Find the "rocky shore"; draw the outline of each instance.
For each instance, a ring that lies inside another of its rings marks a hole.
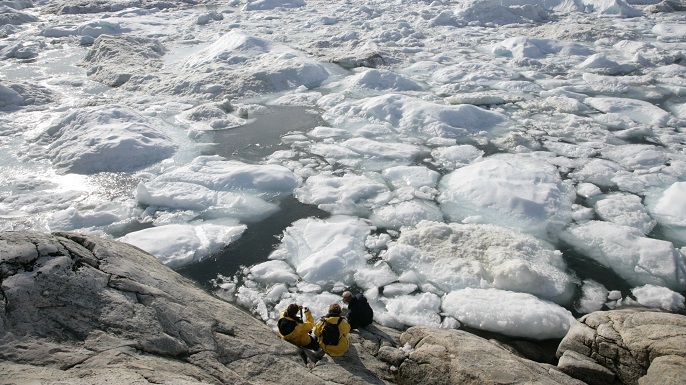
[[[342,358],[327,357],[315,365],[303,363],[297,348],[279,339],[273,330],[235,306],[212,296],[141,250],[127,244],[74,233],[0,232],[0,384],[276,384],[595,384],[660,385],[681,384],[686,376],[686,316],[637,308],[591,313],[573,326],[560,344],[552,361],[540,359],[531,344],[510,344],[480,337],[462,330],[444,330],[425,327],[413,327],[403,332],[375,325],[351,335],[351,350]]]

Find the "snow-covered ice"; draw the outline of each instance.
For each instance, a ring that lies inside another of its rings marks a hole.
[[[390,1],[250,0],[184,2],[8,0],[0,6],[0,230],[77,231],[136,244],[192,279],[214,282],[217,295],[241,305],[271,326],[290,302],[302,303],[318,316],[347,289],[366,293],[379,324],[399,328],[420,324],[451,328],[463,325],[519,337],[560,338],[574,321],[573,315],[634,304],[683,313],[686,290],[686,27],[686,13],[665,2],[612,0],[540,0]]]

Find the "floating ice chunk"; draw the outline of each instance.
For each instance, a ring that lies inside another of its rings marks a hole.
[[[583,146],[561,142],[551,141],[546,141],[545,146],[548,150],[558,155],[566,157],[575,158],[590,158],[597,154],[597,150],[591,147]]]
[[[629,170],[642,169],[650,169],[654,167],[665,165],[670,159],[669,155],[660,147],[652,145],[640,145],[608,146],[602,150],[602,155],[611,160],[616,162]]]
[[[178,268],[201,260],[215,253],[241,237],[247,226],[242,225],[236,226],[226,226],[211,224],[174,224],[150,228],[130,233],[117,240],[134,245],[153,255],[169,267]]]
[[[419,289],[417,285],[412,283],[406,283],[396,282],[383,286],[383,295],[386,297],[395,297],[401,295],[408,295]]]
[[[431,154],[437,164],[442,167],[451,170],[469,164],[474,161],[479,159],[484,155],[484,151],[480,150],[472,145],[454,145],[456,146],[443,147],[437,148],[431,151]]]
[[[579,304],[575,305],[575,309],[580,313],[585,314],[601,310],[607,299],[609,292],[603,285],[593,280],[588,279],[583,281],[582,290],[582,296],[579,300]]]
[[[684,302],[685,300],[684,296],[667,288],[648,284],[631,289],[632,294],[635,296],[638,303],[646,307],[659,308],[669,311],[674,311],[674,312],[682,310],[685,306]]]
[[[255,1],[248,0],[248,1],[243,8],[243,11],[267,10],[271,10],[277,8],[289,8],[304,7],[306,4],[304,0],[253,0]]]
[[[416,158],[419,154],[420,150],[417,146],[401,143],[388,143],[380,142],[364,138],[354,138],[344,141],[342,145],[357,153],[366,157],[379,158],[387,158],[399,160],[402,162],[410,162]]]
[[[683,24],[669,23],[658,23],[652,28],[652,32],[658,35],[658,40],[662,41],[671,42],[686,41],[686,28]]]
[[[686,243],[686,182],[675,182],[661,192],[647,197],[646,202],[649,211],[663,227],[662,230],[667,236],[682,244]]]
[[[396,73],[387,70],[377,69],[367,69],[348,78],[346,81],[348,88],[360,88],[376,90],[382,90],[387,91],[391,90],[398,91],[418,91],[423,89],[422,85],[410,79]]]
[[[575,222],[585,222],[590,220],[595,217],[595,213],[593,209],[576,204],[572,206],[573,212],[572,217]]]
[[[569,329],[576,321],[571,313],[557,304],[539,299],[530,294],[520,293],[494,289],[467,289],[450,292],[443,299],[442,310],[469,327],[494,332],[511,336],[531,338],[539,340],[564,337]]]
[[[189,164],[163,174],[156,178],[156,182],[164,183],[179,182],[196,184],[217,191],[229,191],[251,193],[261,197],[268,197],[289,195],[298,184],[298,178],[288,169],[279,165],[258,165],[248,164],[238,161],[230,161],[218,156],[199,156]]]
[[[590,221],[585,223],[572,226],[560,234],[561,239],[568,243],[578,252],[596,261],[602,265],[612,270],[618,275],[632,285],[653,284],[670,288],[676,290],[686,290],[686,262],[683,255],[669,242],[645,237],[642,232],[634,228],[601,221]]]
[[[482,218],[482,223],[495,223],[518,229],[547,238],[549,231],[565,226],[571,220],[571,207],[575,199],[575,191],[571,186],[562,180],[556,168],[544,161],[532,157],[517,155],[496,155],[458,169],[447,175],[440,181],[439,186],[441,193],[438,200],[444,213],[453,221],[460,221],[471,216],[478,216]]]
[[[61,171],[82,174],[89,174],[106,171],[113,172],[128,172],[137,170],[169,157],[174,153],[175,148],[170,138],[165,135],[146,118],[128,107],[113,105],[81,108],[62,116],[37,138],[37,144],[47,144],[46,154],[51,160],[54,167]]]
[[[501,0],[471,0],[460,4],[455,14],[455,18],[469,22],[477,22],[500,25],[513,24],[542,21],[548,18],[548,13],[534,2],[525,2],[521,5],[506,6]]]
[[[440,312],[441,300],[437,295],[430,293],[422,293],[414,295],[403,295],[387,300],[386,307],[388,313],[403,324],[409,326],[414,326],[423,325],[437,327],[441,324],[441,318],[438,313]]]
[[[601,219],[621,225],[632,227],[639,230],[644,234],[650,233],[656,225],[656,221],[651,218],[640,197],[632,194],[620,193],[614,193],[593,198],[594,209]]]
[[[200,89],[217,96],[224,92],[244,93],[249,92],[258,93],[290,90],[303,86],[309,88],[319,85],[329,77],[329,72],[324,65],[300,52],[283,45],[264,39],[249,35],[242,31],[235,29],[222,36],[205,49],[191,56],[181,64],[185,86],[181,87],[176,84],[161,84],[164,90],[171,89],[173,93],[197,93]]]
[[[450,106],[431,103],[420,99],[402,95],[389,94],[349,103],[344,103],[334,108],[330,112],[332,119],[343,115],[352,118],[360,117],[379,122],[386,122],[404,132],[416,132],[434,136],[453,137],[466,135],[471,132],[486,131],[490,130],[506,119],[502,115],[469,105]]]
[[[423,220],[434,221],[443,221],[443,214],[439,207],[434,202],[423,200],[418,200],[414,200],[406,201],[391,205],[387,205],[373,209],[372,213],[369,218],[372,224],[380,228],[391,229],[397,230],[404,226],[414,226]]]
[[[339,177],[328,173],[321,173],[307,179],[304,185],[294,191],[295,197],[304,203],[317,205],[321,209],[336,214],[366,214],[373,207],[380,207],[391,199],[391,191],[381,177],[373,179],[367,176],[362,176],[347,174]]]
[[[578,65],[578,68],[604,74],[611,75],[626,74],[636,69],[636,66],[627,64],[621,65],[618,63],[609,59],[605,56],[601,54],[594,54],[590,56],[583,62]]]
[[[496,83],[515,79],[519,75],[515,72],[502,66],[487,62],[479,61],[466,61],[457,64],[444,67],[433,72],[432,77],[433,82],[448,84],[463,82],[477,82],[482,83],[489,82]]]
[[[24,104],[24,97],[14,90],[1,84],[0,85],[0,108],[8,106],[18,106]]]
[[[578,43],[564,42],[551,39],[524,37],[513,37],[505,40],[493,46],[492,50],[494,54],[502,56],[509,56],[518,59],[532,58],[537,59],[550,55],[558,55],[566,57],[573,56],[585,56],[592,55],[593,51],[585,45]]]
[[[51,231],[69,231],[82,228],[97,227],[109,225],[121,219],[120,216],[110,212],[104,211],[86,212],[84,213],[73,207],[53,213],[49,220],[49,227]]]
[[[511,97],[507,94],[503,93],[485,92],[471,92],[471,93],[452,95],[446,98],[445,101],[449,104],[460,104],[483,105],[494,105],[503,104],[510,102],[517,101],[517,98]]]
[[[397,166],[395,167],[388,168],[382,171],[382,175],[394,188],[411,187],[417,188],[424,187],[436,187],[440,175],[438,172],[431,170],[423,166]]]
[[[252,266],[249,270],[250,274],[250,278],[257,282],[264,283],[283,283],[294,284],[298,281],[299,277],[287,262],[280,260],[271,260]]]
[[[116,35],[125,32],[118,23],[105,20],[98,20],[79,25],[66,25],[48,26],[40,32],[42,36],[51,37],[82,36],[87,36],[95,39],[101,35]]]
[[[617,185],[613,180],[618,174],[624,171],[622,167],[616,163],[605,159],[591,159],[580,168],[570,174],[571,178],[580,182],[591,183],[601,187],[613,187]]]
[[[228,114],[232,107],[227,101],[222,103],[208,103],[197,106],[185,111],[179,116],[179,120],[192,124],[194,129],[201,131],[210,130],[227,129],[237,127],[246,124],[247,120]]]
[[[9,25],[17,25],[39,21],[37,17],[17,10],[12,7],[5,6],[4,4],[0,4],[0,26]]]
[[[584,102],[588,105],[604,113],[616,113],[624,115],[639,123],[663,126],[667,125],[672,117],[668,112],[648,102],[634,99],[609,97],[589,97]]]
[[[489,225],[477,225],[447,224],[435,222],[420,222],[415,229],[403,229],[396,243],[392,244],[382,256],[396,273],[400,275],[400,281],[421,284],[428,283],[445,292],[471,287],[482,287],[483,282],[493,287],[509,290],[532,293],[540,297],[560,303],[565,303],[571,300],[574,290],[572,279],[564,272],[565,266],[560,254],[550,246],[531,236],[500,227]]]
[[[368,289],[383,286],[397,281],[398,277],[384,261],[372,267],[363,267],[354,273],[354,279],[356,284],[363,289]]]
[[[335,138],[347,137],[351,134],[346,130],[332,127],[328,127],[318,126],[306,133],[308,136],[316,139]]]
[[[686,226],[686,182],[676,182],[666,189],[660,198],[656,203],[652,211],[660,217],[660,222],[669,225]]]
[[[194,183],[179,182],[157,183],[153,181],[147,184],[140,182],[136,190],[136,199],[141,204],[151,206],[156,206],[174,209],[203,210],[208,208],[216,203],[216,192]]]
[[[583,2],[599,15],[606,16],[629,17],[638,17],[643,16],[643,13],[627,4],[624,0],[584,0]]]
[[[348,217],[336,216],[325,221],[312,218],[297,220],[285,232],[279,247],[270,255],[270,259],[284,260],[294,267],[297,273],[305,282],[319,285],[325,288],[340,282],[352,287],[355,272],[366,266],[368,255],[365,248],[365,240],[370,231],[369,225],[362,220]]]

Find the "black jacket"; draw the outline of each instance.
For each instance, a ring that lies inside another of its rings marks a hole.
[[[366,326],[372,323],[373,317],[373,311],[364,295],[360,294],[355,294],[348,305],[348,312],[347,316],[349,324],[353,328],[357,328]]]

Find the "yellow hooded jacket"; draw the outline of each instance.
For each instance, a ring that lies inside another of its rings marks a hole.
[[[287,315],[287,310],[282,311],[281,316],[278,322],[279,324],[279,336],[285,340],[290,342],[298,346],[306,346],[312,341],[311,337],[308,333],[314,328],[314,320],[308,308],[304,314],[306,319],[304,323]],[[283,329],[292,330],[286,334],[282,334],[282,324],[284,325]]]
[[[346,319],[337,315],[327,315],[320,320],[315,327],[314,334],[318,337],[321,348],[328,354],[333,357],[341,356],[346,353],[349,347],[348,334],[351,329]],[[338,326],[340,335],[338,345],[326,345],[321,338],[326,322],[336,325],[338,322],[339,318],[343,318]]]

